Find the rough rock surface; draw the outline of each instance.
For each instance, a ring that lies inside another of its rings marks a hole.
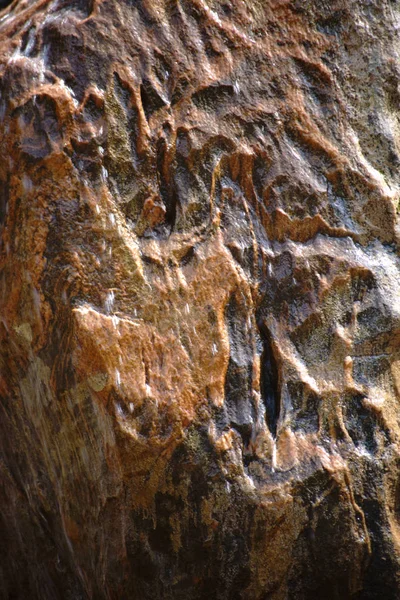
[[[0,13],[0,597],[6,599],[337,600],[398,599],[400,591],[400,302],[398,206],[399,196],[400,6],[393,0],[15,0]]]

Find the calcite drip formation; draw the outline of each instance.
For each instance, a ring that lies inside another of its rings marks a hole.
[[[16,0],[0,14],[0,501],[0,597],[9,599],[123,599],[308,600],[397,598],[400,578],[399,393],[400,379],[400,287],[398,251],[399,121],[398,7],[391,1],[218,0]]]

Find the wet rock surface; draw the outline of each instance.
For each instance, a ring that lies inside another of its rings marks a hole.
[[[400,392],[399,163],[399,2],[386,0],[225,0],[13,0],[0,14],[0,595],[1,599],[82,599],[339,600],[397,599],[400,581]]]

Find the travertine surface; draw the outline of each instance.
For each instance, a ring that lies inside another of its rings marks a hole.
[[[0,597],[5,599],[284,600],[398,599],[400,591],[400,301],[398,205],[399,199],[400,5],[391,0],[16,0],[0,14]]]

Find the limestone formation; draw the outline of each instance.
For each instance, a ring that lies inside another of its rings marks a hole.
[[[397,600],[400,596],[400,302],[398,206],[400,183],[400,4],[395,0],[16,0],[1,3],[0,35],[0,599],[9,600]]]

